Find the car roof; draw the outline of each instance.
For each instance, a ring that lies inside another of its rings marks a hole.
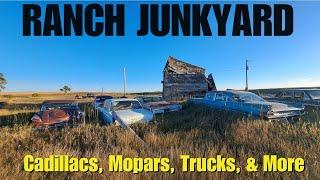
[[[135,98],[148,98],[151,97],[149,98],[156,97],[161,97],[162,99],[162,96],[160,95],[146,95],[144,96],[138,96]]]
[[[219,90],[217,91],[209,91],[206,93],[222,93],[220,92],[225,93],[241,94],[255,94],[249,91],[235,90]]]
[[[74,100],[47,100],[43,102],[43,104],[47,104],[60,103],[73,103],[73,104],[78,102]]]
[[[124,101],[139,101],[135,99],[122,98],[118,98],[120,99],[109,99],[109,101],[117,102]]]
[[[287,91],[320,91],[320,89],[287,89]],[[285,89],[284,91],[286,91]]]
[[[254,94],[254,93],[249,91],[245,91],[231,90],[227,90],[227,92],[229,92],[237,94]]]

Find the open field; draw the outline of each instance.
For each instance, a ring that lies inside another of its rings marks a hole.
[[[197,107],[185,104],[183,111],[162,116],[158,116],[153,123],[134,125],[133,128],[142,139],[146,142],[148,146],[142,146],[132,134],[116,126],[107,126],[100,123],[98,114],[88,103],[82,102],[81,107],[86,113],[86,118],[78,127],[40,132],[33,131],[29,121],[33,113],[16,110],[16,114],[0,116],[0,147],[1,151],[0,158],[0,176],[8,179],[24,177],[28,178],[53,179],[67,179],[72,178],[81,179],[85,178],[96,179],[105,178],[110,179],[140,179],[145,178],[152,179],[156,178],[165,179],[215,179],[219,178],[226,179],[234,178],[239,179],[260,179],[265,178],[274,179],[287,178],[294,179],[299,178],[314,179],[319,178],[320,170],[320,110],[310,110],[307,116],[295,124],[287,124],[250,119],[245,121],[240,114],[233,114],[223,111],[215,111],[202,107]],[[159,173],[144,173],[134,175],[130,173],[110,173],[105,170],[104,174],[80,173],[28,173],[23,171],[23,157],[28,154],[40,157],[47,157],[52,154],[57,154],[81,157],[96,157],[100,160],[99,165],[106,170],[108,166],[107,157],[111,154],[121,154],[127,157],[169,157],[171,161],[171,166],[176,168],[175,174]],[[242,171],[239,175],[231,173],[182,173],[179,156],[185,154],[195,157],[215,157],[219,154],[225,157],[236,157],[238,166],[242,167]],[[263,173],[262,171],[252,174],[245,172],[246,158],[251,157],[257,158],[260,165],[262,156],[266,154],[273,154],[285,157],[303,157],[306,162],[306,170],[302,173]],[[30,109],[38,109],[37,105],[30,105]]]
[[[12,92],[8,93],[2,92],[4,93],[0,93],[0,102],[5,102],[9,104],[38,104],[45,100],[60,99],[74,99],[76,95],[83,96],[84,96],[88,93],[80,92],[63,93],[57,92],[46,92],[48,93],[43,92],[39,93],[35,92],[17,93]],[[124,95],[120,93],[103,93],[103,95],[110,95],[116,97],[120,97]],[[84,98],[86,99],[81,99],[78,101],[83,102],[88,102],[93,100],[90,98]],[[101,93],[97,92],[98,93],[94,93],[94,95],[102,95]]]

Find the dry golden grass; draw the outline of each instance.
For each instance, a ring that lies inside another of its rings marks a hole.
[[[320,139],[319,116],[313,114],[308,117],[314,119],[309,123],[285,124],[268,122],[260,120],[242,120],[240,116],[221,111],[213,111],[203,107],[186,106],[182,112],[158,116],[154,123],[132,126],[138,135],[144,139],[148,146],[142,146],[132,134],[116,126],[106,126],[99,123],[98,114],[86,104],[81,107],[88,113],[84,123],[80,127],[40,132],[34,131],[28,123],[31,113],[1,117],[3,122],[0,128],[0,147],[1,151],[0,158],[0,177],[11,179],[21,178],[52,179],[150,179],[229,179],[233,178],[238,179],[295,179],[299,178],[314,179],[319,178],[320,171],[319,156]],[[105,169],[104,174],[80,173],[28,173],[23,171],[23,159],[26,154],[42,157],[46,157],[53,154],[60,154],[79,157],[96,157],[100,159],[99,165]],[[130,173],[111,173],[106,171],[108,164],[106,158],[111,154],[119,154],[129,157],[167,157],[171,158],[171,164],[176,170],[175,174],[159,173],[144,173],[135,175]],[[190,155],[194,157],[214,157],[219,154],[225,157],[235,157],[239,166],[243,168],[241,174],[223,173],[181,173],[181,162],[178,157],[184,154]],[[285,157],[303,157],[306,162],[306,170],[302,173],[267,173],[259,172],[252,174],[245,172],[246,158],[254,157],[260,160],[264,154],[274,154]]]

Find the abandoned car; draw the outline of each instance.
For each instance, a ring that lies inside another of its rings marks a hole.
[[[104,107],[100,110],[103,121],[108,124],[116,122],[122,122],[128,125],[139,122],[148,122],[152,121],[154,117],[153,113],[149,110],[143,108],[138,100],[134,99],[127,99],[121,98],[119,99],[110,99],[105,101],[104,106]]]
[[[304,114],[304,108],[299,108],[293,107],[285,104],[274,102],[270,102],[266,101],[262,98],[254,93],[243,91],[228,90],[226,91],[215,91],[207,92],[205,98],[201,99],[194,99],[190,100],[192,103],[205,105],[219,109],[222,109],[234,112],[238,112],[242,113],[247,116],[258,117],[265,119],[271,120],[275,119],[280,120],[284,119],[288,121],[292,121],[294,117],[298,117]]]
[[[162,96],[139,96],[134,99],[136,99],[141,103],[142,107],[150,110],[155,114],[159,114],[176,111],[180,111],[182,108],[182,106],[180,104],[176,103],[168,102],[163,99]]]
[[[81,111],[79,107],[77,102],[72,100],[52,100],[48,101],[44,101],[41,106],[40,111],[34,115],[31,119],[32,123],[33,124],[35,128],[40,129],[46,128],[61,127],[67,125],[73,125],[80,121],[83,116],[84,118],[84,112]]]
[[[110,96],[96,96],[92,104],[95,109],[99,109],[103,107],[105,100],[111,99],[114,97]]]
[[[320,89],[286,89],[288,90],[283,90],[275,95],[275,96],[270,98],[270,101],[275,101],[291,105],[298,107],[315,107],[320,108]]]

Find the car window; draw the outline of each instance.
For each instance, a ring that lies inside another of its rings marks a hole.
[[[281,98],[286,99],[293,99],[294,97],[293,91],[284,91],[282,94]]]
[[[319,100],[320,100],[320,90],[311,90],[313,91],[308,91],[308,92],[312,99]]]
[[[296,91],[294,94],[294,99],[299,100],[309,100],[310,98],[302,91]]]
[[[214,100],[215,98],[216,93],[207,93],[205,97],[205,99],[210,100]]]
[[[215,99],[217,101],[226,101],[226,95],[223,93],[217,93]]]
[[[108,101],[106,101],[104,102],[104,106],[106,109],[110,109],[110,106]]]
[[[134,98],[140,102],[143,102],[143,99],[140,97],[139,97]]]
[[[162,97],[158,97],[154,96],[156,97],[146,97],[140,98],[144,101],[143,102],[147,103],[152,102],[158,102],[163,101],[163,98]]]
[[[121,110],[136,109],[140,109],[142,108],[139,102],[137,101],[114,101],[116,102],[112,102],[112,108],[114,111]]]
[[[237,95],[241,101],[246,102],[264,102],[265,100],[261,97],[253,93],[246,92],[244,93],[243,91],[242,93],[238,93]]]
[[[40,111],[45,111],[46,110],[46,106],[44,105],[42,105],[40,109]]]

